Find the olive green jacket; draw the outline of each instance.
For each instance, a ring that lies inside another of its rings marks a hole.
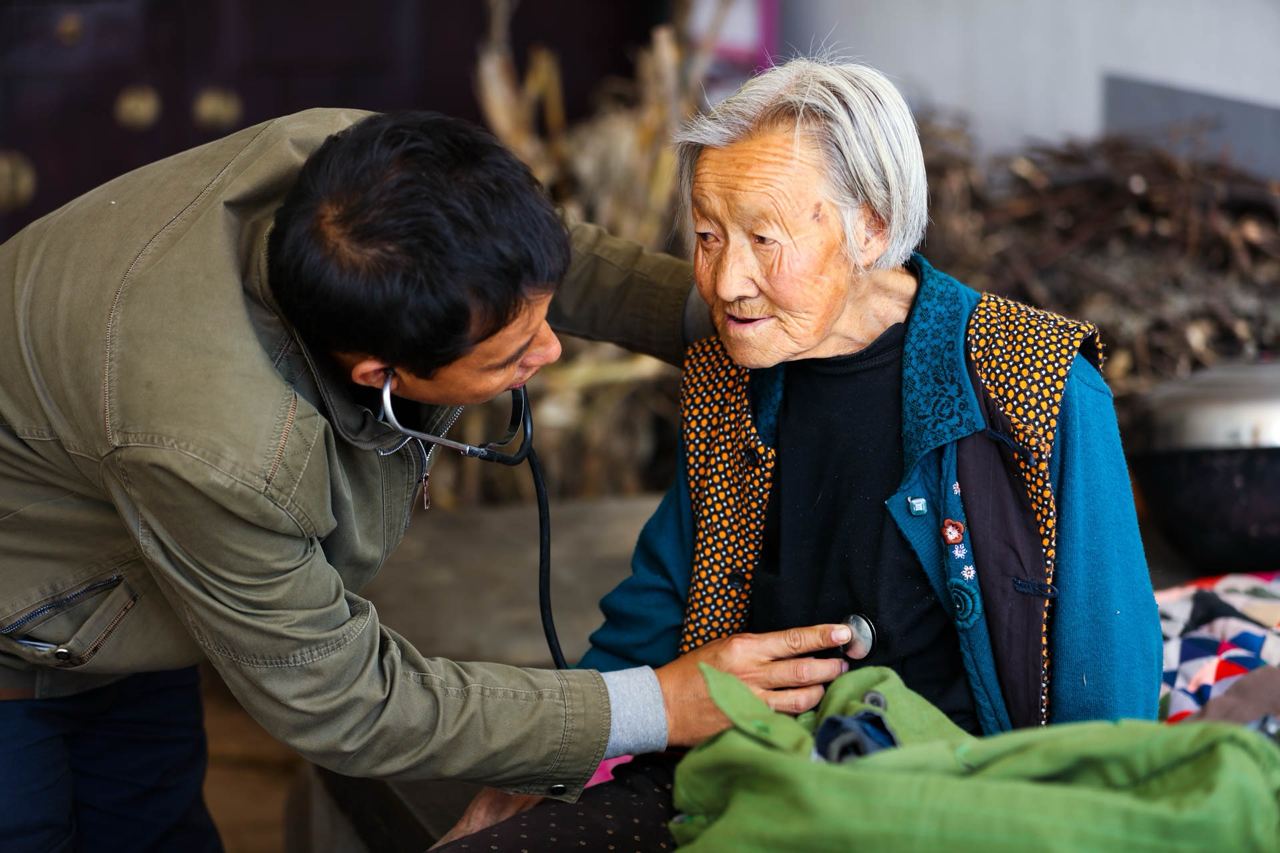
[[[354,593],[373,577],[406,530],[426,462],[416,443],[385,457],[375,451],[396,445],[398,437],[351,397],[352,386],[296,340],[276,312],[266,279],[265,246],[272,215],[306,157],[328,136],[364,117],[357,111],[313,110],[250,128],[115,179],[30,226],[0,247],[0,691],[48,697],[77,692],[129,673],[189,666],[207,656],[248,711],[275,736],[323,766],[357,777],[473,779],[527,791],[575,796],[603,754],[609,728],[608,692],[595,671],[556,672],[426,658],[381,622],[371,604]],[[561,330],[609,340],[677,362],[684,347],[682,328],[690,279],[688,266],[579,226],[573,230],[575,258],[552,313]],[[451,411],[419,406],[416,425],[435,428]]]

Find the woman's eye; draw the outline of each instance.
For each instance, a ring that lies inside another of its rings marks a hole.
[[[753,237],[753,242],[757,245],[772,245],[775,241],[763,235],[755,234]]]
[[[714,240],[714,235],[712,232],[702,231],[695,232],[697,240],[701,243],[708,244]]]

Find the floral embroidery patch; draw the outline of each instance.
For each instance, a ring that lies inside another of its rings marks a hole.
[[[942,535],[945,542],[949,545],[960,545],[963,541],[965,527],[962,523],[949,518],[944,521],[942,528]]]

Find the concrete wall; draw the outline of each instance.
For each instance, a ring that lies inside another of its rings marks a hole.
[[[1148,82],[1280,110],[1280,0],[884,0],[782,0],[781,45],[784,56],[830,49],[845,57],[865,61],[890,75],[917,109],[929,106],[967,115],[980,145],[988,154],[1007,150],[1030,138],[1056,141],[1066,136],[1095,136],[1104,130],[1107,77]],[[1280,148],[1279,139],[1265,143]]]

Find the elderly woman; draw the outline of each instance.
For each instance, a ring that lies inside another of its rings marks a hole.
[[[605,620],[581,665],[604,670],[663,663],[716,637],[850,619],[862,642],[853,644],[851,666],[888,666],[959,725],[976,734],[1075,720],[1155,717],[1160,675],[1160,632],[1109,391],[1098,372],[1099,344],[1093,327],[969,289],[913,253],[928,224],[925,170],[914,121],[900,95],[882,75],[867,67],[797,60],[765,72],[683,131],[676,142],[695,241],[695,284],[712,311],[716,334],[689,348],[682,387],[682,451],[676,483],[640,535],[631,576],[601,602]],[[556,822],[565,848],[621,835],[628,849],[671,845],[659,824],[669,817],[670,761],[639,760],[573,806],[545,805],[494,828],[536,838]]]

